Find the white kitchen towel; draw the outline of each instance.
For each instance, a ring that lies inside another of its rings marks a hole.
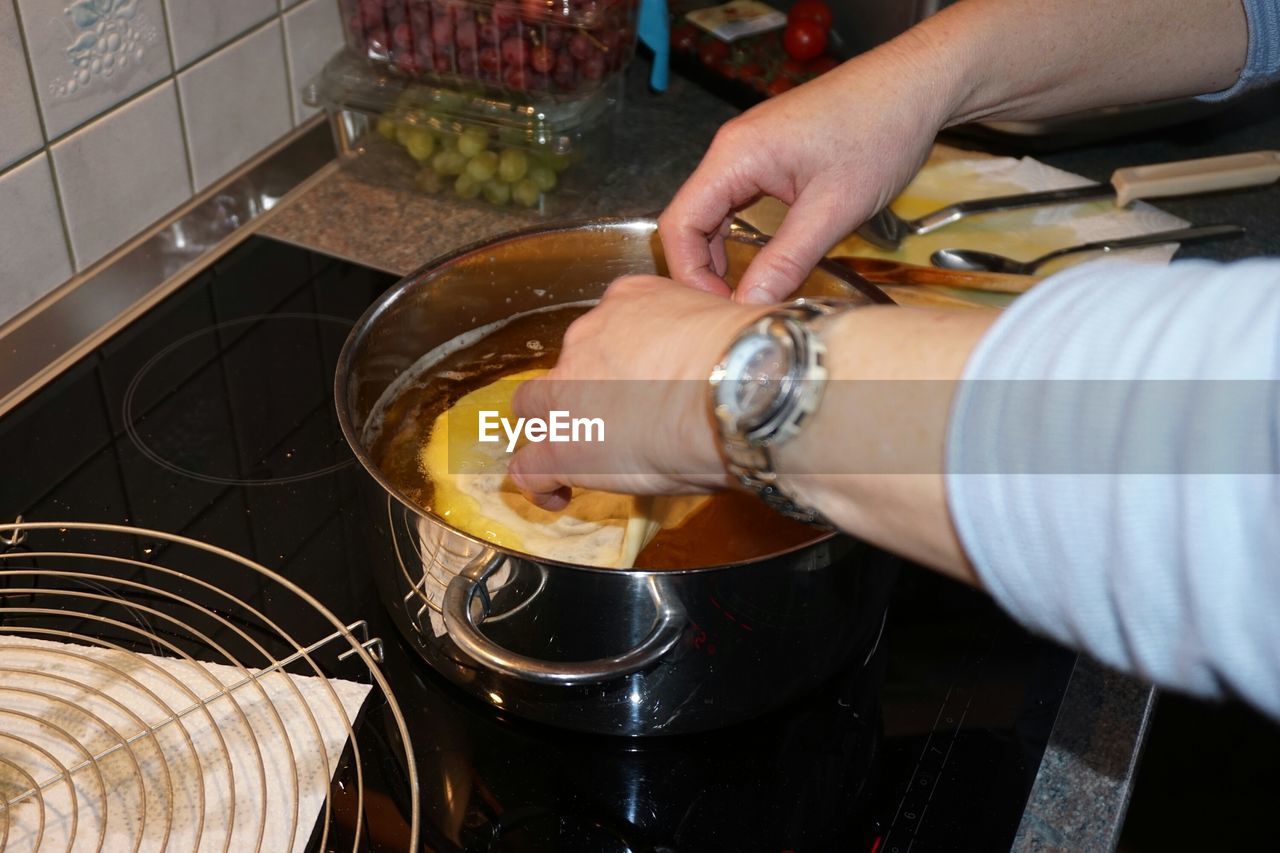
[[[39,785],[40,797],[28,796],[0,813],[0,847],[8,851],[87,849],[124,850],[303,850],[311,835],[354,721],[370,690],[370,685],[274,672],[259,677],[164,726],[163,721],[247,677],[238,667],[4,635],[0,637],[0,798],[12,801]],[[106,757],[66,776],[64,772],[113,749]]]

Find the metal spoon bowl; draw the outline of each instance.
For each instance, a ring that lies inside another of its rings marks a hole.
[[[935,251],[931,256],[932,265],[945,269],[1030,275],[1047,262],[1066,255],[1087,252],[1109,252],[1124,249],[1171,243],[1243,235],[1245,228],[1231,223],[1177,229],[1135,236],[1096,241],[1055,250],[1032,260],[1024,262],[993,253],[978,250],[946,248]]]

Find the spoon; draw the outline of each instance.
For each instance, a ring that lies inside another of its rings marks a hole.
[[[1096,241],[1055,250],[1030,261],[1023,262],[993,253],[978,250],[946,248],[935,251],[931,256],[931,262],[942,269],[979,271],[1029,275],[1048,261],[1070,254],[1098,251],[1109,252],[1121,249],[1230,236],[1238,236],[1246,232],[1243,227],[1231,223],[1177,229],[1140,235]]]
[[[926,234],[970,216],[994,212],[1113,198],[1117,207],[1124,207],[1136,199],[1166,197],[1269,184],[1280,178],[1280,151],[1256,151],[1247,153],[1116,169],[1108,183],[1097,183],[1066,189],[1035,192],[957,202],[912,220],[906,220],[886,207],[855,230],[858,235],[881,249],[895,250],[907,236]]]

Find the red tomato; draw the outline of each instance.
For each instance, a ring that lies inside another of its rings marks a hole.
[[[829,56],[824,56],[810,62],[807,67],[807,71],[815,76],[820,75],[837,67],[839,64],[837,60]]]
[[[807,20],[799,20],[788,25],[784,33],[783,40],[784,48],[791,57],[798,60],[808,60],[819,56],[825,51],[827,38],[827,31],[815,22]]]
[[[798,0],[788,12],[787,17],[789,24],[801,20],[808,20],[817,23],[825,30],[829,30],[832,25],[833,19],[832,11],[823,0]]]
[[[779,95],[793,88],[794,84],[788,77],[779,76],[769,83],[766,89],[767,94],[771,96]]]
[[[680,25],[672,29],[670,34],[671,46],[678,51],[691,52],[695,50],[698,40],[698,31],[693,25]]]
[[[718,63],[726,59],[729,55],[730,50],[728,44],[717,39],[712,39],[703,44],[699,52],[699,58],[702,64],[713,67]]]

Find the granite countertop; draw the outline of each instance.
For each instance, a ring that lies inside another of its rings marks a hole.
[[[272,212],[261,233],[397,274],[408,274],[437,256],[514,229],[599,216],[625,216],[657,213],[696,165],[719,125],[738,111],[705,90],[674,75],[668,93],[657,97],[646,90],[644,69],[638,62],[628,77],[625,98],[603,161],[592,167],[589,193],[566,195],[546,217],[421,194],[367,179],[348,169],[334,168],[296,199]],[[1117,843],[1156,692],[1151,686],[1106,670],[1082,656],[1077,664],[1038,773],[1013,848],[1017,850],[1107,850]],[[1275,90],[1182,126],[1055,152],[1038,151],[1033,155],[1044,162],[1102,181],[1120,166],[1280,147],[1280,92]],[[1250,230],[1244,238],[1187,245],[1177,256],[1227,260],[1263,254],[1280,254],[1280,186],[1164,201],[1158,206],[1195,223],[1236,222]],[[1014,154],[1026,141],[961,138],[949,142]]]
[[[673,74],[666,94],[650,94],[640,61],[627,76],[622,108],[611,123],[587,142],[593,154],[575,166],[571,181],[566,181],[566,191],[553,193],[547,215],[459,200],[446,193],[433,196],[402,188],[413,177],[404,157],[370,157],[371,161],[336,170],[280,210],[273,211],[261,233],[400,275],[408,274],[431,259],[477,241],[521,228],[607,216],[656,215],[699,161],[720,124],[737,114],[737,110],[690,82]]]

